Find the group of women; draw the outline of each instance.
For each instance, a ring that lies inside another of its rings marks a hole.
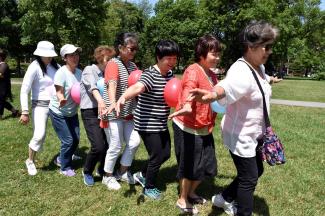
[[[72,99],[70,95],[71,88],[76,82],[80,82],[81,101],[80,106],[82,118],[90,145],[83,170],[83,182],[90,187],[94,184],[93,173],[97,163],[99,162],[98,172],[102,175],[102,182],[111,190],[121,189],[120,180],[131,184],[140,183],[143,187],[143,195],[153,199],[160,199],[162,194],[157,187],[157,178],[161,165],[171,156],[171,141],[167,121],[171,119],[174,132],[174,144],[178,168],[177,173],[180,189],[176,205],[183,213],[198,214],[197,206],[206,204],[206,199],[197,194],[196,190],[203,180],[216,175],[217,169],[213,132],[216,116],[209,104],[216,100],[227,108],[221,122],[221,127],[224,144],[228,148],[237,170],[237,176],[223,192],[212,197],[212,204],[221,208],[229,215],[252,215],[253,207],[253,194],[259,177],[263,171],[262,161],[256,154],[256,149],[264,131],[263,108],[262,96],[252,73],[256,73],[266,97],[268,113],[271,93],[270,83],[275,80],[265,74],[264,64],[272,52],[272,45],[277,36],[277,29],[268,23],[261,21],[253,21],[241,33],[243,55],[230,68],[225,79],[219,82],[211,69],[218,65],[221,48],[220,42],[213,35],[204,35],[197,40],[194,53],[196,62],[187,67],[183,75],[178,103],[174,113],[170,114],[170,109],[164,100],[164,88],[167,82],[174,77],[173,70],[180,55],[180,49],[176,42],[169,40],[160,40],[155,47],[155,64],[144,70],[138,82],[128,87],[128,75],[137,68],[133,60],[138,49],[138,37],[132,33],[122,33],[117,36],[113,49],[106,46],[101,46],[95,49],[94,55],[96,63],[85,68],[82,73],[78,68],[80,47],[69,44],[64,45],[60,50],[60,54],[66,64],[61,67],[52,58],[56,56],[53,44],[46,41],[39,42],[34,54],[37,58],[29,67],[24,78],[21,91],[22,114],[20,121],[25,125],[29,120],[27,93],[32,90],[32,106],[34,134],[29,144],[29,158],[25,161],[30,176],[38,173],[34,163],[35,155],[41,148],[44,142],[47,118],[50,116],[54,128],[61,142],[60,154],[56,161],[61,165],[60,172],[67,176],[75,176],[71,163],[73,154],[79,143],[79,126],[77,110],[78,105]],[[148,160],[144,165],[142,170],[132,175],[129,169],[140,143],[140,136],[148,153]],[[105,81],[104,90],[102,96],[96,84],[102,77]],[[119,169],[115,169],[116,162],[123,148]]]

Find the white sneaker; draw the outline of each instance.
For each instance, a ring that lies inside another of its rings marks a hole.
[[[104,176],[102,180],[103,181],[101,182],[107,186],[109,190],[119,190],[121,188],[120,184],[119,184],[114,176]]]
[[[212,197],[212,201],[213,205],[219,207],[219,208],[223,208],[226,214],[229,215],[233,216],[236,215],[237,211],[237,209],[234,205],[234,202],[232,202],[230,203],[225,200],[221,194],[217,194]]]
[[[35,165],[34,162],[29,159],[28,158],[25,162],[27,169],[29,175],[33,176],[37,174],[37,170]]]
[[[129,184],[133,184],[131,185],[135,184],[135,181],[132,174],[128,171],[127,170],[124,174],[120,175],[118,171],[117,174],[116,179],[118,180],[127,182]]]

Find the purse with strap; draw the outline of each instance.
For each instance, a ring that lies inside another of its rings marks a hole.
[[[271,166],[283,164],[286,162],[283,145],[278,137],[275,133],[270,123],[270,122],[266,106],[265,95],[257,76],[253,69],[245,62],[248,66],[252,72],[254,77],[261,92],[263,100],[263,113],[265,122],[266,130],[263,135],[262,141],[262,145],[258,146],[257,151],[260,155],[261,159],[266,162]]]

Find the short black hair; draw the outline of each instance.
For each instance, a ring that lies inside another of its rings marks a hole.
[[[6,59],[7,55],[7,51],[0,48],[0,58],[4,61]]]
[[[178,57],[179,57],[180,53],[180,49],[178,45],[175,41],[171,40],[160,40],[157,44],[155,48],[155,55],[157,60],[160,59],[161,59],[166,56],[170,56],[174,55]]]
[[[213,52],[220,52],[221,50],[221,45],[218,39],[212,35],[210,33],[199,38],[196,43],[195,48],[195,62],[199,62],[201,57],[206,58],[208,53],[208,52],[212,51]]]

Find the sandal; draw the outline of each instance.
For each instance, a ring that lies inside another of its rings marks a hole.
[[[189,196],[187,198],[190,203],[193,204],[197,204],[202,205],[206,203],[207,201],[207,200],[200,196],[193,198]]]
[[[195,206],[191,207],[182,207],[177,201],[176,203],[176,207],[179,208],[182,214],[191,214],[196,215],[198,214],[198,210],[197,209]]]

